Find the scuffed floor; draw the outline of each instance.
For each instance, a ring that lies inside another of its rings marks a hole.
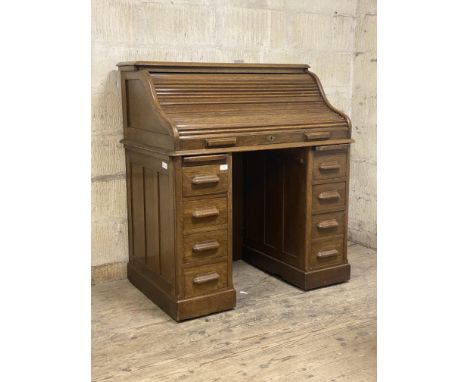
[[[234,285],[237,291],[237,305],[234,310],[177,324],[126,280],[92,286],[92,381],[257,381],[353,381],[360,382],[376,380],[376,254],[374,250],[350,243],[348,257],[351,264],[351,280],[347,283],[308,292],[304,292],[241,261],[234,262]]]

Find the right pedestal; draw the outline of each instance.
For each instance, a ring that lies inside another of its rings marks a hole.
[[[347,281],[350,277],[350,266],[347,260],[347,217],[349,174],[349,145],[332,145],[293,149],[245,153],[243,159],[243,170],[244,192],[243,199],[242,258],[253,265],[269,273],[276,274],[286,281],[304,290],[312,289]]]

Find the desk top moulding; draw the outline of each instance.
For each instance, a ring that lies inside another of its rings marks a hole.
[[[136,61],[118,63],[121,79],[125,145],[171,156],[259,150],[351,143],[351,123],[348,117],[329,103],[317,76],[308,70],[309,65],[275,64],[236,64],[159,62]]]

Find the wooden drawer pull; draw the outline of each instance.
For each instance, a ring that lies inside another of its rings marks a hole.
[[[206,139],[206,146],[209,147],[224,147],[237,145],[236,144],[237,139],[234,137],[230,138],[222,138],[210,139]]]
[[[326,191],[328,192],[323,192],[318,195],[318,199],[323,200],[329,200],[336,199],[340,199],[340,194],[336,191]]]
[[[195,218],[201,218],[217,216],[219,215],[219,210],[215,207],[209,207],[207,208],[201,209],[197,209],[193,211],[192,216]]]
[[[197,277],[193,278],[193,284],[197,284],[198,285],[218,280],[220,276],[219,275],[217,272],[212,272],[212,273],[196,276]]]
[[[307,141],[320,140],[329,139],[331,135],[331,133],[329,132],[305,132],[304,134]]]
[[[196,156],[186,157],[185,156],[183,160],[184,164],[201,163],[206,162],[210,162],[225,161],[227,158],[227,156],[223,154],[216,154],[214,155]]]
[[[319,167],[320,170],[326,171],[335,170],[339,170],[340,168],[340,166],[338,162],[334,161],[332,162],[322,162]]]
[[[221,246],[217,240],[209,240],[211,241],[198,242],[194,244],[192,248],[193,252],[198,253],[215,249],[217,249]]]
[[[339,224],[336,219],[329,219],[331,220],[326,220],[322,221],[317,224],[317,228],[320,230],[325,229],[334,228],[338,227]]]
[[[317,151],[330,151],[339,150],[343,150],[347,149],[349,145],[347,144],[344,144],[340,145],[328,145],[318,146],[314,147],[314,150]]]
[[[192,184],[197,185],[210,184],[217,183],[221,180],[220,179],[217,175],[197,175],[199,176],[194,176],[192,179]]]
[[[335,249],[332,250],[324,251],[322,251],[318,252],[317,257],[318,258],[322,259],[327,258],[333,257],[337,256],[339,252]]]

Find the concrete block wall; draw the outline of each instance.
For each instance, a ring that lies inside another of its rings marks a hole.
[[[377,65],[376,38],[377,20],[375,0],[359,0],[356,8],[355,27],[355,40],[353,70],[351,116],[353,124],[353,137],[356,142],[352,145],[351,158],[351,169],[349,215],[349,239],[373,248],[377,247],[377,228],[376,224],[377,200],[376,180],[377,174],[377,154],[376,150],[377,118],[376,69]]]
[[[124,151],[119,141],[122,137],[122,125],[117,71],[115,65],[118,61],[141,60],[175,61],[294,63],[307,63],[320,78],[330,101],[351,116],[354,124],[354,137],[357,142],[353,148],[350,205],[350,239],[375,248],[376,243],[375,204],[376,198],[375,159],[376,131],[375,115],[376,97],[375,63],[376,39],[375,33],[376,17],[375,0],[230,0],[92,0],[92,254],[93,280],[97,282],[112,278],[125,277],[125,264],[128,259]]]

